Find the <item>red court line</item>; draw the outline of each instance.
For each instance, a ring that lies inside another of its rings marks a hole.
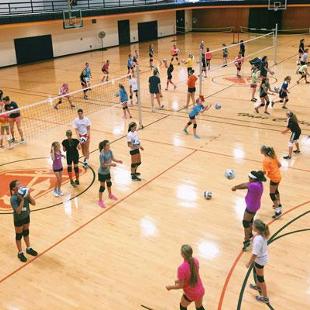
[[[240,259],[244,253],[245,252],[241,251],[236,258],[233,263],[226,277],[221,293],[218,305],[218,310],[222,310],[223,300],[224,302],[225,295],[229,282],[234,271]],[[301,207],[310,203],[310,200],[293,207],[282,214],[281,219],[284,215],[289,213],[296,209]],[[278,220],[274,219],[267,224],[270,225],[276,221]]]
[[[191,156],[197,151],[195,150],[194,150],[188,154],[175,163],[164,170],[160,173],[144,183],[139,187],[127,195],[125,196],[109,207],[102,211],[98,214],[80,226],[70,233],[65,236],[61,239],[46,249],[37,256],[30,260],[29,261],[4,277],[0,279],[0,284],[15,274],[22,270],[27,266],[40,257],[73,235],[78,232],[89,224],[91,223],[104,214],[125,200],[130,197],[141,189],[161,176]]]

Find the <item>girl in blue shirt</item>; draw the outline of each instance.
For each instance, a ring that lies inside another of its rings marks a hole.
[[[120,99],[120,103],[122,104],[122,107],[124,115],[123,117],[126,119],[127,118],[126,116],[128,112],[129,118],[132,118],[131,114],[128,107],[128,95],[125,89],[124,85],[120,84],[119,85],[119,91],[117,95]]]
[[[188,133],[188,131],[187,130],[189,126],[193,124],[193,129],[194,137],[199,139],[200,138],[196,133],[197,124],[196,117],[197,115],[198,117],[199,113],[203,113],[204,111],[209,110],[212,105],[206,106],[203,105],[204,101],[204,96],[200,95],[198,99],[197,98],[196,103],[189,114],[189,120],[184,129],[184,131],[187,135]]]

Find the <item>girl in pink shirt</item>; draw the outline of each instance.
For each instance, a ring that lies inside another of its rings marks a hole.
[[[208,47],[206,50],[205,56],[206,60],[207,69],[210,70],[210,63],[212,58],[212,54],[209,49]]]
[[[180,310],[187,310],[187,306],[189,306],[192,302],[196,302],[195,303],[196,310],[205,310],[202,304],[205,291],[201,279],[199,275],[199,263],[197,259],[192,257],[193,251],[190,245],[183,245],[181,248],[181,254],[185,261],[178,267],[178,280],[175,281],[175,285],[170,285],[166,286],[167,290],[183,289],[184,294],[183,295],[180,302]]]

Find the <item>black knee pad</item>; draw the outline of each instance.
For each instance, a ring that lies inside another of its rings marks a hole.
[[[269,106],[270,102],[271,101],[267,101],[266,104],[267,108]]]
[[[196,129],[197,128],[197,124],[194,124],[193,127],[194,128]]]
[[[130,99],[134,98],[132,97],[134,96],[130,95]]]
[[[110,180],[106,182],[107,186],[107,187],[111,187],[112,186],[112,182]]]
[[[285,102],[288,102],[289,100],[290,99],[285,99]]]
[[[16,240],[21,240],[23,236],[23,233],[16,233]]]
[[[79,168],[78,167],[74,167],[74,171],[75,173],[79,173]]]
[[[136,167],[140,166],[141,164],[141,162],[137,162],[139,163],[136,163]]]
[[[244,228],[250,228],[251,224],[251,222],[249,221],[243,220],[242,223]]]
[[[136,168],[137,164],[133,164],[132,162],[131,167],[132,169]]]
[[[24,229],[22,233],[24,237],[27,237],[29,234],[29,229],[26,229],[25,231]]]
[[[187,307],[183,307],[180,303],[180,310],[187,310]]]
[[[101,193],[103,193],[105,191],[105,187],[104,186],[100,186],[99,191]]]
[[[197,308],[196,306],[196,310],[204,310],[206,309],[202,306],[200,307]]]
[[[270,197],[272,201],[276,201],[277,200],[276,195],[275,193],[270,193]]]
[[[124,107],[121,109],[125,110],[129,108],[128,107]]]
[[[189,126],[193,123],[189,121],[187,124]]]
[[[69,173],[73,172],[72,171],[72,166],[71,165],[67,167],[68,174]]]
[[[257,281],[261,283],[262,283],[266,282],[264,280],[264,276],[261,276],[257,275],[256,278],[257,276]]]

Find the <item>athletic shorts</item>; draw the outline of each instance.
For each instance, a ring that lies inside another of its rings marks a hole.
[[[264,266],[259,264],[255,262],[254,265],[255,267],[259,269],[263,269],[264,267]]]
[[[250,86],[250,88],[257,88],[257,84],[251,83]]]
[[[191,88],[188,88],[188,93],[195,93],[196,89],[195,87]]]
[[[307,63],[303,61],[300,61],[301,66],[302,65],[305,65]]]
[[[111,177],[110,173],[106,174],[102,174],[98,173],[98,181],[101,182],[109,181],[111,178]]]
[[[72,163],[76,165],[77,163],[78,165],[79,160],[79,156],[78,154],[74,155],[68,155],[67,153],[67,165],[70,165],[68,166],[72,165]]]
[[[290,141],[291,143],[296,142],[297,142],[301,134],[301,132],[292,132],[291,134]]]
[[[151,55],[150,53],[149,56],[152,60],[153,56],[152,53]]]
[[[15,227],[19,227],[30,223],[30,217],[28,216],[27,218],[23,219],[19,219],[15,220],[14,218],[14,225]]]
[[[167,78],[169,80],[173,79],[172,78],[172,75],[168,75]]]
[[[254,216],[253,217],[255,216],[256,212],[251,211],[246,208],[246,210],[245,211],[250,214]]]
[[[2,128],[0,129],[7,130],[9,129],[9,124],[5,123],[7,124],[3,124],[3,122],[0,127]]]
[[[15,123],[13,122],[19,123],[21,121],[21,117],[19,115],[18,117],[12,118],[9,117],[8,119],[9,123]]]
[[[58,168],[60,169],[53,169],[53,172],[59,172],[63,171],[63,168]]]
[[[280,91],[279,93],[279,97],[282,99],[288,97],[287,93],[285,92]]]
[[[188,67],[187,70],[188,74],[189,73],[192,71],[192,67]]]
[[[190,116],[189,114],[189,119],[191,120],[195,120],[196,116]]]
[[[260,98],[265,98],[267,95],[267,93],[263,92],[264,93],[260,93]]]
[[[279,182],[275,182],[271,180],[270,181],[270,185],[273,186],[278,186],[280,184],[280,180]]]
[[[188,298],[184,293],[183,296],[186,301],[191,303],[192,301],[192,300]]]
[[[133,149],[135,150],[130,150],[130,155],[135,155],[140,153],[140,150],[138,149]]]

